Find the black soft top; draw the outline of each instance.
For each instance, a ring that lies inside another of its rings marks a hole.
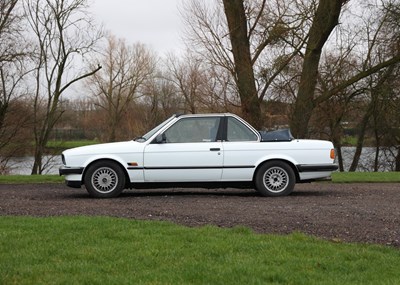
[[[260,131],[261,139],[262,142],[277,142],[290,141],[294,139],[290,131],[290,129],[278,129],[280,130],[270,131]]]

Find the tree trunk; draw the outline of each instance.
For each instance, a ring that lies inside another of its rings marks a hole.
[[[379,160],[380,148],[379,143],[376,147],[375,155],[374,164],[374,172],[378,172],[379,168]]]
[[[241,103],[242,116],[258,130],[262,125],[261,109],[255,82],[254,73],[251,58],[247,26],[247,20],[243,3],[243,0],[223,0],[224,8],[229,30],[230,39],[232,47],[232,51],[235,64],[236,81]]]
[[[314,18],[312,25],[309,32],[307,45],[303,65],[299,88],[295,105],[290,124],[293,135],[298,138],[303,138],[308,137],[308,126],[314,107],[314,95],[317,82],[318,69],[322,50],[332,31],[337,25],[342,6],[345,1],[341,0],[320,0]]]
[[[41,148],[41,146],[36,146],[34,154],[34,161],[33,166],[31,171],[31,175],[34,175],[41,174],[43,170],[42,163],[43,151]]]
[[[356,150],[353,159],[352,163],[349,169],[349,172],[354,172],[356,169],[358,165],[364,143],[365,135],[368,123],[370,118],[372,114],[372,104],[371,102],[369,107],[368,105],[368,109],[362,120],[361,125],[360,123],[360,128],[357,139]]]
[[[335,147],[335,150],[338,163],[340,173],[341,172],[345,171],[344,170],[343,158],[342,151],[342,147],[341,143],[337,140],[335,140],[334,138],[333,143]]]

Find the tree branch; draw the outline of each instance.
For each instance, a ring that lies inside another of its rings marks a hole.
[[[70,86],[74,83],[80,80],[93,75],[103,67],[101,65],[97,65],[99,66],[94,70],[81,76],[74,79],[68,83],[63,87],[60,90],[60,94],[61,94]]]
[[[382,69],[398,63],[399,61],[400,63],[400,54],[399,54],[394,57],[388,60],[374,66],[368,69],[357,74],[349,79],[345,81],[333,88],[325,92],[314,100],[314,103],[317,104],[327,100],[334,95],[351,85],[366,77],[367,77],[377,72]]]

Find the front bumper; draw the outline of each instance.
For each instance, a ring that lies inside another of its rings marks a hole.
[[[83,173],[84,168],[82,167],[73,167],[61,166],[59,169],[59,176],[64,175],[79,174],[79,175]]]
[[[63,166],[59,168],[59,174],[61,175],[65,175],[65,182],[67,186],[74,188],[80,188],[82,184],[82,175],[84,168],[82,167],[71,167]]]

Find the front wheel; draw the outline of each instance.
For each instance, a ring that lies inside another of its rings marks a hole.
[[[110,161],[99,161],[92,164],[88,169],[85,174],[84,179],[84,183],[86,188],[88,192],[92,197],[101,198],[107,198],[116,197],[124,190],[126,178],[123,169],[117,163]]]
[[[255,185],[258,192],[263,196],[275,196],[273,197],[289,195],[293,190],[295,183],[295,174],[293,170],[287,163],[280,161],[270,161],[262,165],[258,170],[255,177]]]

